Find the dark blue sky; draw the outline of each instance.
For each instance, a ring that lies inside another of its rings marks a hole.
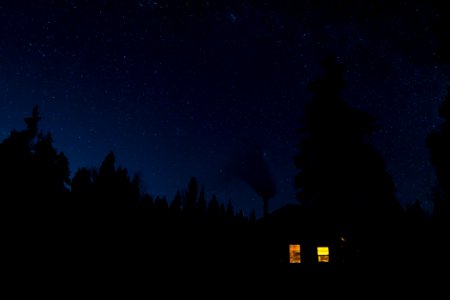
[[[445,94],[450,74],[450,67],[436,57],[439,41],[434,28],[443,17],[438,8],[414,1],[397,5],[384,1],[341,1],[283,1],[144,1],[130,0],[118,5],[116,1],[15,1],[0,5],[0,139],[6,138],[11,130],[24,128],[23,118],[29,115],[34,104],[39,104],[42,116],[41,129],[52,132],[55,147],[69,157],[72,176],[79,167],[98,167],[107,153],[113,149],[119,162],[132,172],[141,172],[146,192],[172,200],[177,190],[186,188],[190,176],[195,176],[205,187],[208,199],[214,192],[223,203],[231,199],[236,208],[248,214],[253,207],[260,216],[263,202],[227,165],[258,144],[277,185],[277,193],[270,203],[271,209],[295,202],[294,178],[296,170],[293,164],[303,106],[311,97],[306,85],[322,73],[318,62],[328,52],[334,52],[347,67],[347,87],[344,96],[352,106],[366,110],[378,119],[379,130],[370,140],[382,154],[397,186],[399,200],[405,204],[417,199],[427,201],[434,181],[434,173],[425,144],[426,135],[438,124],[437,109]]]

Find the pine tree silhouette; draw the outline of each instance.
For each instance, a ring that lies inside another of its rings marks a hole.
[[[188,188],[185,195],[183,205],[183,211],[186,216],[190,218],[193,218],[197,205],[198,187],[198,183],[196,178],[195,177],[191,177],[189,181]]]
[[[38,106],[34,106],[31,116],[24,119],[27,126],[25,130],[19,131],[13,130],[8,138],[5,139],[0,145],[0,162],[2,166],[0,173],[0,186],[7,200],[3,201],[3,205],[15,210],[19,209],[23,212],[27,211],[34,217],[44,220],[46,216],[57,216],[56,210],[61,210],[68,195],[68,190],[67,185],[70,184],[70,178],[69,163],[63,152],[58,153],[53,146],[53,141],[50,133],[46,134],[38,133],[38,124],[41,119]]]
[[[181,194],[178,190],[174,198],[171,202],[169,207],[169,211],[172,216],[176,218],[180,218],[181,217],[182,209],[182,199]]]
[[[325,72],[323,76],[310,84],[309,88],[313,94],[312,100],[305,106],[303,126],[299,131],[301,138],[298,146],[299,152],[294,159],[295,164],[299,171],[295,179],[295,186],[298,191],[296,199],[314,211],[320,219],[316,224],[323,224],[325,230],[337,230],[336,234],[351,235],[360,241],[371,242],[374,236],[381,236],[388,237],[386,233],[390,231],[395,219],[401,213],[401,207],[395,196],[395,187],[392,179],[386,171],[382,157],[366,142],[366,137],[374,131],[375,127],[373,118],[364,111],[353,109],[341,98],[340,93],[346,84],[343,78],[345,71],[344,65],[337,63],[335,56],[329,56],[322,61]]]
[[[448,237],[448,232],[450,216],[450,86],[449,84],[447,94],[439,108],[439,115],[443,120],[438,129],[434,130],[427,139],[427,145],[430,151],[431,157],[431,161],[436,171],[436,175],[438,182],[437,186],[434,192],[434,201],[433,218],[439,230],[446,230],[441,234]]]
[[[227,203],[226,209],[225,216],[227,222],[230,223],[234,222],[235,215],[234,212],[234,208],[230,199]]]

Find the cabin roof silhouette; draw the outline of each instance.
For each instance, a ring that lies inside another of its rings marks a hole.
[[[290,245],[300,245],[301,257],[301,264],[312,266],[318,264],[318,247],[328,247],[329,253],[329,263],[334,264],[341,260],[342,244],[344,238],[337,231],[334,225],[326,219],[326,217],[305,207],[300,204],[288,204],[273,211],[266,216],[257,220],[263,243],[266,248],[267,259],[272,260],[273,263],[290,264]]]

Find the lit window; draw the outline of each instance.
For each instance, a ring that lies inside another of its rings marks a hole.
[[[317,247],[318,262],[329,262],[329,248],[327,247]]]
[[[296,245],[289,245],[289,249],[290,263],[301,263],[300,245],[298,244],[294,244]]]

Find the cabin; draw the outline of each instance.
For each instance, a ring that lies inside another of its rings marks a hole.
[[[346,236],[340,232],[319,214],[315,214],[298,204],[289,204],[274,211],[257,221],[260,243],[261,247],[264,248],[261,260],[273,265],[283,266],[289,268],[298,268],[306,270],[328,270],[335,269],[344,264],[348,258],[349,249]]]

